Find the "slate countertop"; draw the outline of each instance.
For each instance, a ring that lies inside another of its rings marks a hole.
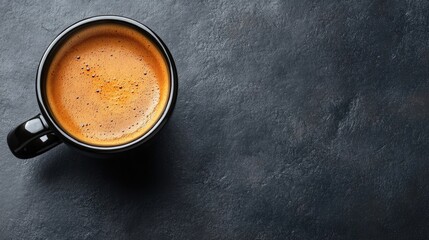
[[[208,2],[176,1],[121,2],[95,0],[75,2],[67,1],[22,4],[12,1],[0,1],[0,158],[0,239],[426,239],[429,235],[429,78],[429,3],[425,1],[362,1],[358,3],[327,1],[212,1]],[[59,32],[78,20],[99,14],[112,14],[130,17],[151,27],[165,42],[175,58],[179,76],[179,94],[175,111],[169,123],[152,143],[130,159],[97,160],[80,155],[63,145],[31,160],[16,160],[7,148],[6,135],[16,125],[38,113],[34,85],[38,63],[47,46]]]

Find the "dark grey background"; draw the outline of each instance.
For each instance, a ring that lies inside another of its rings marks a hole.
[[[360,1],[356,3],[325,1],[214,1],[200,2],[194,1],[138,2],[101,1],[59,1],[42,3],[6,1],[0,2],[0,134],[0,239],[390,239],[427,239],[429,235],[429,79],[429,1]],[[176,61],[180,85],[176,110],[170,122],[151,145],[130,159],[97,160],[82,156],[63,145],[37,158],[25,161],[14,159],[5,142],[8,131],[21,122],[38,113],[34,85],[38,62],[47,46],[59,32],[80,19],[98,14],[118,14],[133,18],[147,25],[160,35],[170,49]]]

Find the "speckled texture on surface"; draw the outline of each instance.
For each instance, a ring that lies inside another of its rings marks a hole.
[[[183,1],[158,2],[99,1],[61,1],[37,3],[33,1],[0,1],[0,134],[0,239],[427,239],[429,231],[429,3],[425,1],[361,1],[357,3],[330,1]],[[83,18],[102,14],[115,14],[131,17],[151,27],[166,43],[175,58],[179,76],[179,94],[176,109],[168,125],[151,144],[129,159],[96,160],[87,158],[62,145],[39,157],[24,161],[15,159],[7,148],[6,135],[16,125],[38,113],[34,85],[38,62],[47,46],[62,29]]]

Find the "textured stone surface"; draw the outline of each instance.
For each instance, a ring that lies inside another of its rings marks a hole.
[[[0,239],[426,239],[429,234],[429,16],[429,3],[425,1],[362,1],[355,3],[328,1],[221,1],[217,2],[173,1],[121,2],[123,1],[57,1],[49,3],[0,1],[0,135]],[[102,14],[116,14],[131,17],[146,24],[161,36],[175,57],[180,81],[178,102],[171,121],[152,144],[130,159],[95,160],[85,157],[62,145],[39,157],[25,161],[15,159],[7,148],[5,139],[9,130],[39,112],[35,99],[34,83],[38,62],[47,46],[62,29],[83,18]]]

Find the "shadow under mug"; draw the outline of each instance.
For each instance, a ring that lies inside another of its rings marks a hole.
[[[102,157],[125,152],[132,150],[146,142],[154,136],[165,124],[172,113],[177,98],[178,80],[176,68],[171,54],[160,38],[151,30],[146,26],[134,20],[119,16],[97,16],[82,20],[72,25],[58,35],[46,50],[40,62],[37,73],[36,86],[37,99],[41,113],[20,125],[14,129],[8,134],[7,141],[10,149],[15,156],[22,159],[31,158],[43,153],[63,142],[72,147],[90,155]],[[133,28],[142,33],[156,44],[165,58],[169,68],[170,89],[168,101],[161,116],[150,130],[138,138],[128,143],[115,146],[97,146],[91,145],[78,141],[63,130],[52,116],[47,107],[45,92],[46,73],[52,60],[63,41],[81,28],[100,23],[113,23],[117,23],[124,24]]]

